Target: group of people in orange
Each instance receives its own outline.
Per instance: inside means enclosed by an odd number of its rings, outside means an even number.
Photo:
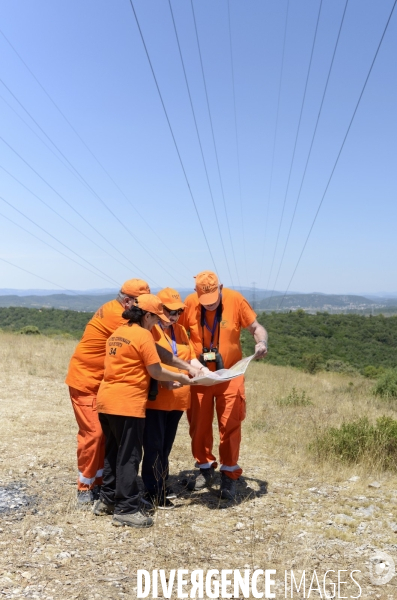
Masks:
[[[236,482],[243,472],[238,463],[242,424],[246,406],[243,376],[209,386],[199,385],[199,377],[222,368],[229,368],[242,358],[240,331],[245,327],[255,338],[255,358],[261,358],[267,355],[267,331],[258,323],[255,313],[247,301],[239,292],[223,287],[214,271],[204,271],[195,276],[195,292],[182,301],[179,293],[171,288],[165,288],[156,295],[151,294],[149,285],[141,279],[131,279],[124,283],[116,299],[103,305],[88,323],[71,359],[66,379],[78,427],[77,461],[78,465],[77,501],[80,506],[92,504],[94,515],[113,515],[112,523],[117,526],[148,527],[153,524],[151,510],[173,508],[175,495],[168,483],[169,468],[168,460],[183,412],[187,412],[193,457],[196,461],[197,475],[187,486],[191,491],[210,488],[214,482],[217,459],[213,452],[212,421],[216,408],[220,436],[219,457],[221,475],[220,498],[234,500],[236,493]],[[137,472],[141,463],[141,476],[146,491],[140,495]]]

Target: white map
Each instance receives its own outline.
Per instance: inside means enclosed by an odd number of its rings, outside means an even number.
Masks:
[[[210,386],[222,383],[244,374],[249,364],[255,355],[251,355],[251,356],[244,358],[239,361],[229,369],[221,369],[215,372],[209,373],[201,377],[197,377],[197,376],[192,379],[192,382],[196,382],[202,385],[206,386]]]

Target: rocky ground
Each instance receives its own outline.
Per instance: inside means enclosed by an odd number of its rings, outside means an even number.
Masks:
[[[270,404],[269,396],[283,392],[282,385],[304,385],[313,398],[312,386],[328,394],[335,388],[340,389],[347,383],[335,378],[310,380],[295,371],[253,365],[247,378],[248,416],[244,426],[241,462],[244,468],[237,500],[231,503],[218,500],[216,485],[213,490],[192,494],[183,490],[182,481],[192,473],[186,420],[182,421],[173,452],[171,464],[173,482],[179,493],[174,511],[157,511],[154,528],[142,530],[112,527],[110,517],[96,517],[88,510],[78,510],[75,501],[75,424],[63,377],[73,342],[34,342],[25,342],[25,347],[2,347],[2,369],[0,373],[0,520],[0,592],[4,598],[81,599],[137,597],[137,569],[164,569],[169,579],[171,569],[231,569],[274,569],[276,598],[322,598],[331,596],[333,582],[346,582],[335,588],[336,598],[349,597],[397,599],[396,578],[383,585],[374,585],[392,566],[371,562],[371,558],[379,550],[397,559],[397,478],[394,474],[373,472],[360,465],[346,467],[318,464],[306,451],[311,419],[327,399],[319,394],[312,407],[292,409],[293,413]],[[291,569],[298,584],[305,569],[305,590],[291,592]],[[264,404],[267,408],[264,421],[259,419]],[[330,571],[325,589],[323,583],[325,572]],[[287,594],[285,590],[285,570],[287,574]],[[367,410],[366,399],[360,408]]]

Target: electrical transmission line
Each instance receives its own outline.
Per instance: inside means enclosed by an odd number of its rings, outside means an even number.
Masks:
[[[190,272],[189,268],[181,262],[180,258],[164,241],[140,212],[110,174],[91,149],[79,133],[54,100],[24,60],[10,41],[0,29],[0,33],[17,56],[58,112],[69,126],[96,162],[133,209],[155,236],[163,245],[178,261],[178,265],[180,265]]]
[[[88,240],[94,245],[102,251],[111,258],[124,267],[130,269],[131,265],[140,271],[144,277],[148,277],[141,270],[129,260],[130,264],[123,263],[116,255],[116,257],[111,254],[104,248],[88,236],[82,231],[67,219],[64,217],[55,209],[36,194],[1,165],[0,164],[0,168],[25,189],[40,202],[67,224],[83,237]],[[157,285],[159,285],[151,278],[150,279]]]
[[[285,49],[290,1],[288,0],[284,27],[282,51],[282,55],[277,101],[276,120],[273,139],[271,165],[269,185],[267,206],[266,213],[264,233],[264,239],[262,257],[260,272],[260,277],[262,276],[265,254],[266,243],[268,223],[269,216],[270,200],[273,182],[274,165],[275,157],[275,152],[279,120],[279,114],[282,82],[284,70]]]
[[[298,267],[316,221],[334,173],[349,133],[356,114],[363,95],[370,76],[384,38],[393,14],[397,1],[397,0],[394,0],[394,2],[377,48],[358,99],[340,148],[330,175],[320,202],[305,241],[287,288],[280,303],[278,308],[282,308],[281,307],[288,292],[294,276]]]
[[[205,75],[198,32],[193,1],[191,0],[191,5],[194,23],[199,55],[202,75],[206,98],[208,112],[212,135],[212,137],[215,153],[218,173],[221,189],[225,214],[229,237],[237,279],[240,289],[241,285],[236,260],[233,241],[232,239],[229,220],[224,191],[223,183],[220,169],[219,160],[212,119],[208,94]]]
[[[146,252],[156,263],[176,281],[180,283],[168,270],[167,268],[160,264],[157,258],[151,253],[143,242],[139,240],[119,217],[115,213],[108,205],[98,194],[69,160],[41,126],[0,77],[0,81],[7,90],[45,136],[56,149],[63,158],[71,167],[81,181],[113,217],[127,232]]]
[[[48,283],[66,291],[71,292],[74,294],[77,294],[77,292],[73,290],[68,289],[47,279],[28,270],[7,260],[0,256],[0,260],[5,263],[23,271]]]
[[[237,120],[236,102],[235,87],[234,64],[232,40],[231,30],[230,7],[229,0],[227,0],[228,25],[229,37],[230,53],[231,61],[232,83],[233,96],[234,118],[235,131],[236,143],[237,159],[238,173],[239,193],[241,217],[242,230],[243,250],[245,269],[245,273],[248,274],[246,252],[245,237],[244,218],[242,204],[241,178],[240,159],[240,155],[238,131]]]
[[[100,269],[93,264],[82,257],[68,246],[62,242],[55,236],[53,235],[36,222],[6,200],[4,197],[0,196],[0,199],[9,206],[37,227],[53,239],[86,263],[98,271],[102,276],[88,268],[83,265],[46,242],[14,221],[4,215],[1,215],[5,218],[9,220],[19,227],[45,244],[54,249],[83,268],[100,277],[117,284],[119,283],[109,276]]]
[[[207,247],[209,253],[216,272],[218,272],[212,252],[200,217],[194,196],[186,172],[170,121],[154,70],[141,28],[134,6],[133,1],[129,0],[144,48],[155,83],[163,109],[170,131],[180,163],[185,179],[195,210]]]
[[[178,34],[171,2],[171,0],[168,0],[170,10],[175,34],[182,66],[192,112],[196,131],[203,163],[211,199],[221,243],[227,267],[232,284],[234,288],[233,280],[227,255],[225,248],[214,199],[209,177],[207,166],[204,155],[201,139],[199,132],[196,116],[193,104],[189,85],[182,53]]]
[[[304,169],[298,193],[286,240],[284,246],[278,270],[273,288],[275,289],[278,280],[285,255],[295,217],[300,198],[301,193],[306,174],[307,169],[311,155],[312,149],[318,126],[330,78],[338,46],[346,12],[349,0],[346,0],[344,9],[336,41],[334,47],[333,54],[328,72],[327,78],[322,97],[310,146]]]
[[[305,84],[298,123],[291,162],[288,177],[286,189],[283,202],[282,211],[277,234],[275,246],[272,259],[270,271],[266,288],[267,290],[269,287],[270,281],[273,270],[276,253],[277,251],[280,233],[283,220],[287,196],[288,194],[291,177],[300,130],[302,117],[311,70],[312,62],[317,35],[323,0],[320,1],[320,2],[312,46]],[[275,283],[267,302],[268,307],[274,293]]]

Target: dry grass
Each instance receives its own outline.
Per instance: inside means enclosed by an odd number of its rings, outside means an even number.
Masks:
[[[91,513],[77,510],[75,503],[75,446],[76,426],[63,380],[74,341],[0,334],[0,447],[1,486],[20,481],[37,501],[28,511],[2,514],[0,589],[4,597],[52,599],[136,598],[136,569],[210,569],[275,568],[281,585],[276,597],[283,598],[284,569],[316,569],[320,579],[327,569],[361,569],[362,597],[397,598],[394,580],[386,586],[371,586],[368,576],[368,558],[375,548],[395,555],[396,539],[397,476],[389,472],[377,472],[372,464],[350,467],[318,462],[316,456],[308,452],[307,445],[325,425],[334,425],[366,415],[372,420],[384,414],[397,415],[370,394],[370,384],[361,378],[324,372],[313,376],[292,369],[260,364],[250,365],[247,378],[247,418],[244,424],[240,463],[244,469],[238,501],[231,504],[220,502],[215,493],[180,494],[175,511],[158,511],[154,528],[146,531],[113,528],[109,517],[95,518]],[[172,455],[171,469],[175,482],[192,469],[186,420],[182,420]],[[276,400],[291,393],[294,386],[299,394],[305,390],[313,405],[278,407]],[[375,479],[382,483],[379,489],[367,487]],[[348,481],[354,475],[361,477],[356,482]],[[357,596],[357,587],[352,587],[351,593]]]

